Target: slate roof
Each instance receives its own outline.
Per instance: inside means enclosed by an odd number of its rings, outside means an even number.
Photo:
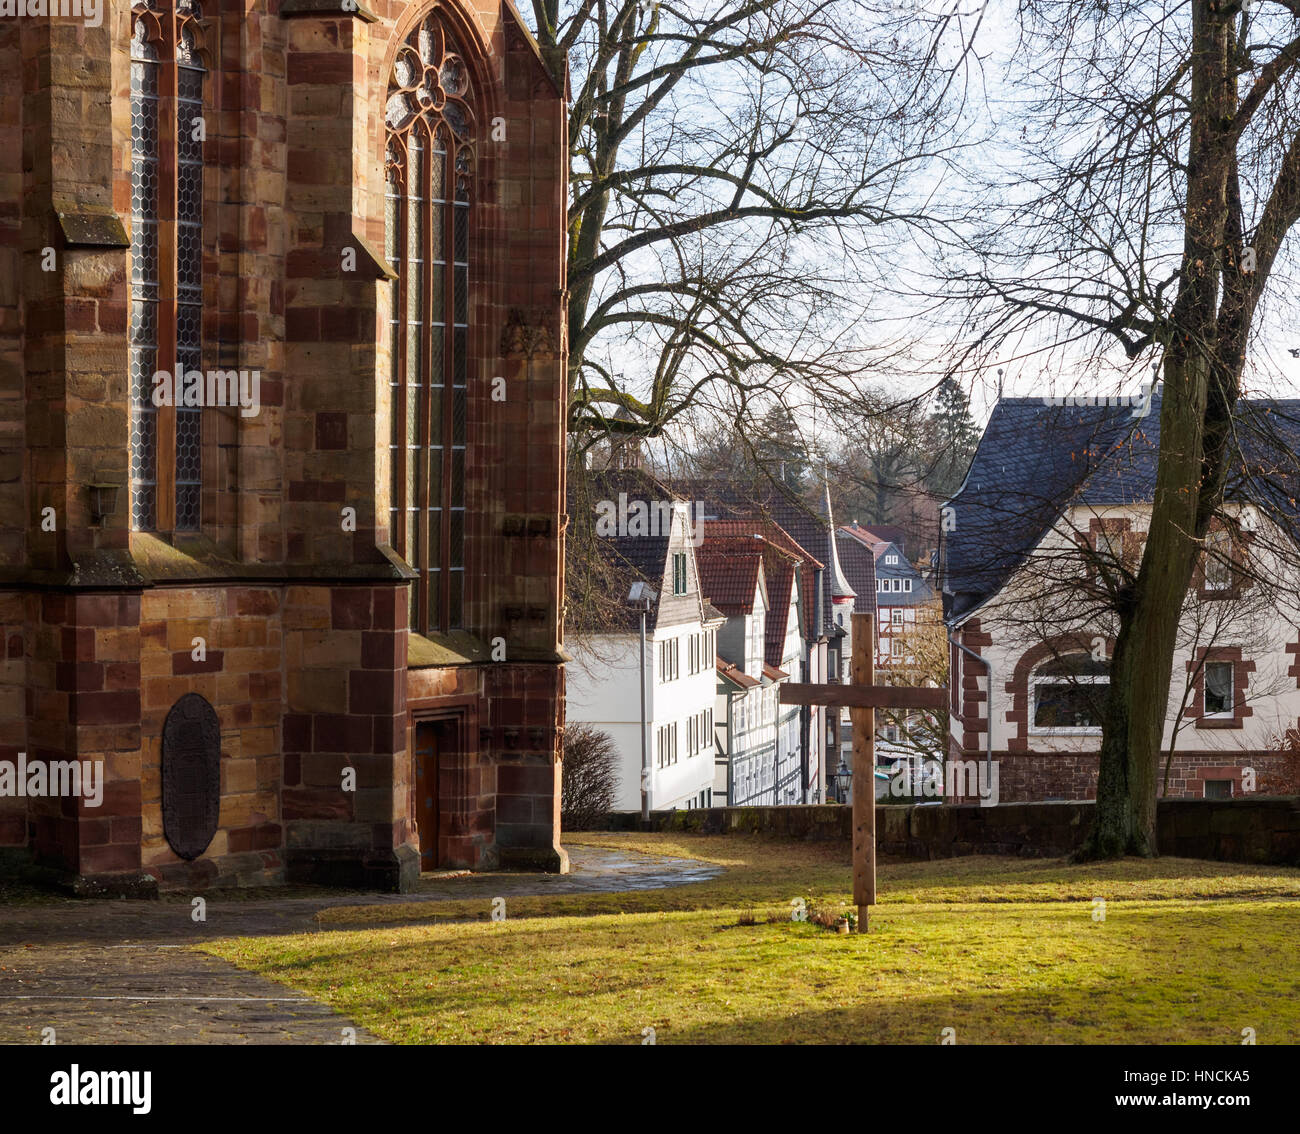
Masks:
[[[1097,506],[1148,503],[1153,499],[1161,400],[1157,391],[1145,416],[1134,406],[1053,406],[1044,398],[1002,398],[994,409],[962,486],[945,507],[952,507],[952,529],[941,534],[941,576],[945,619],[955,623],[997,592],[1068,506],[1077,503]],[[1239,457],[1228,486],[1229,499],[1251,499],[1287,531],[1300,531],[1300,484],[1294,454],[1300,446],[1300,400],[1249,400],[1238,404],[1236,441]]]
[[[633,581],[640,580],[648,583],[658,595],[662,592],[669,545],[669,532],[656,535],[612,535],[595,538],[594,545],[605,567],[604,578],[611,600],[618,600],[627,594]],[[594,524],[594,509],[599,501],[619,501],[620,494],[625,495],[629,505],[638,500],[649,503],[673,499],[667,488],[653,476],[641,469],[607,469],[586,472],[584,498],[579,500],[575,482],[570,480],[567,493],[567,509],[575,524]],[[617,614],[618,626],[624,630],[639,629],[639,612],[629,607]],[[651,604],[647,620],[647,633],[653,632],[657,621],[658,599]],[[570,539],[566,551],[577,554],[578,541]]]
[[[920,572],[906,557],[901,546],[893,541],[876,536],[864,527],[841,526],[836,533],[840,557],[847,573],[850,558],[855,562],[854,574],[848,577],[856,592],[859,588],[855,576],[861,579],[863,571],[861,559],[869,559],[873,562],[872,590],[876,591],[876,579],[905,578],[913,580],[911,591],[885,591],[875,593],[874,607],[919,606],[934,599],[933,589]],[[892,566],[882,561],[882,557],[891,550],[898,556],[899,562]],[[855,612],[865,612],[872,607],[862,601],[860,596],[855,602]]]
[[[876,583],[874,555],[868,546],[858,539],[841,531],[837,535],[839,556],[845,574],[856,595],[854,602],[854,613],[873,613],[875,609]]]

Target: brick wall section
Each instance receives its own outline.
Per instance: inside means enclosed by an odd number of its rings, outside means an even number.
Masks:
[[[988,730],[987,705],[989,691],[980,684],[983,678],[987,687],[987,668],[964,653],[954,650],[954,654],[960,658],[960,669],[952,671],[961,673],[961,685],[960,718],[963,724],[962,746],[966,748],[978,748],[981,743],[981,734]],[[976,654],[980,654],[983,648],[992,644],[991,635],[981,632],[979,619],[972,619],[963,626],[961,633],[961,643]]]
[[[11,68],[23,76],[22,110],[23,192],[8,202],[23,202],[21,290],[23,311],[27,469],[30,480],[22,526],[27,534],[26,563],[33,567],[60,568],[75,556],[99,549],[125,549],[128,535],[121,515],[103,528],[91,527],[87,484],[98,481],[124,483],[127,464],[127,427],[125,415],[113,408],[125,400],[126,254],[124,247],[67,247],[57,214],[113,216],[113,120],[106,94],[111,88],[110,37],[119,22],[107,17],[98,29],[70,20],[18,19],[24,65]],[[57,531],[43,531],[40,522],[45,507],[54,508]],[[44,270],[45,248],[54,249],[55,271]]]
[[[106,758],[110,793],[97,816],[77,815],[75,803],[0,804],[0,846],[26,843],[45,861],[81,875],[147,873],[163,884],[189,887],[296,877],[389,887],[409,883],[416,835],[411,805],[408,680],[424,713],[458,710],[465,721],[441,855],[486,866],[511,857],[558,866],[558,724],[564,712],[560,617],[565,399],[564,261],[567,130],[565,104],[508,8],[492,0],[445,4],[477,75],[471,299],[466,625],[481,642],[504,637],[510,663],[407,676],[406,590],[383,553],[388,493],[385,333],[391,287],[361,254],[355,279],[341,276],[343,246],[384,246],[383,107],[394,50],[427,4],[376,0],[377,23],[356,12],[283,18],[276,5],[249,3],[206,12],[203,368],[260,370],[260,413],[205,412],[202,540],[131,535],[127,492],[102,528],[90,524],[88,482],[128,483],[126,242],[65,246],[58,213],[130,223],[129,5],[114,5],[98,30],[73,21],[13,20],[0,28],[0,163],[0,472],[0,682],[1,756]],[[161,726],[171,705],[186,691],[207,697],[221,721],[222,799],[217,837],[199,862],[180,863],[162,838],[159,772]],[[507,402],[491,401],[491,378],[507,379]],[[343,767],[356,768],[357,792],[340,791]],[[55,509],[56,530],[40,531],[41,508]],[[342,528],[342,506],[356,507],[356,532]],[[45,247],[57,250],[56,271],[40,270]],[[207,638],[207,658],[191,657],[193,637]],[[493,118],[504,120],[504,140],[489,138]]]
[[[31,625],[35,622],[39,609],[39,599],[34,595],[0,594],[0,760],[16,762],[18,753],[27,750],[27,656]],[[0,847],[27,846],[27,807],[25,798],[0,798]]]
[[[496,765],[492,758],[491,734],[482,721],[484,666],[468,666],[419,668],[408,671],[408,749],[416,754],[416,730],[427,722],[436,722],[438,747],[437,787],[440,815],[436,853],[436,864],[451,868],[484,869],[499,865],[495,845]],[[409,796],[408,815],[413,826],[417,821],[417,802],[413,792]],[[417,832],[422,847],[430,832]]]
[[[561,765],[554,755],[558,748],[563,719],[556,720],[556,706],[563,704],[563,672],[559,667],[536,665],[501,665],[488,668],[485,675],[489,730],[496,768],[496,835],[501,865],[557,868]]]
[[[24,480],[26,417],[27,408],[24,385],[20,290],[22,270],[22,218],[20,205],[25,187],[21,164],[11,161],[0,163],[0,566],[14,566],[24,562],[29,518]],[[22,68],[15,66],[0,67],[0,153],[17,154],[24,151],[22,111]],[[15,19],[0,21],[0,60],[17,60],[22,26],[29,21]],[[1,607],[0,623],[12,623],[11,608]]]
[[[285,699],[283,816],[286,828],[286,859],[290,881],[312,881],[393,889],[411,883],[419,867],[409,809],[409,759],[406,738],[406,589],[392,586],[340,586],[321,588],[289,587],[284,614],[286,687]],[[344,771],[355,771],[355,791],[344,790]]]
[[[216,293],[205,304],[204,342],[214,343],[220,364],[261,371],[261,412],[253,417],[216,415],[221,450],[205,448],[204,459],[215,472],[204,494],[205,531],[244,562],[282,563],[290,534],[285,528],[286,448],[291,443],[283,414],[287,382],[285,356],[285,261],[291,210],[288,200],[286,129],[289,95],[285,82],[285,43],[289,26],[258,3],[229,4],[221,13],[218,130],[209,134],[205,188],[205,289]]]
[[[199,888],[230,883],[266,884],[283,880],[282,835],[279,798],[282,684],[282,587],[158,588],[143,595],[140,631],[143,705],[141,766],[144,870],[164,884]],[[221,803],[216,834],[204,855],[190,864],[178,858],[165,842],[161,806],[161,751],[163,724],[173,704],[187,693],[201,694],[215,709],[221,724]],[[195,659],[195,638],[203,639],[205,657]]]
[[[1098,753],[1035,753],[994,751],[993,758],[998,767],[999,795],[1001,802],[1030,802],[1050,799],[1087,800],[1095,799],[1098,770]],[[1222,752],[1189,750],[1175,753],[1171,764],[1167,795],[1172,798],[1203,798],[1206,779],[1233,779],[1235,794],[1243,791],[1242,773],[1245,768],[1254,768],[1256,777],[1255,793],[1272,794],[1294,790],[1294,757],[1272,752]],[[983,763],[983,753],[968,751],[958,757]],[[1164,771],[1162,761],[1157,784],[1164,784]]]
[[[1002,854],[1023,857],[1063,857],[1080,846],[1092,822],[1093,802],[1023,804],[985,808],[977,805],[911,806],[878,806],[876,812],[877,844],[879,853],[913,859],[938,859],[969,855]],[[1300,796],[1229,800],[1162,800],[1157,807],[1158,844],[1162,854],[1221,861],[1300,866]],[[839,805],[721,808],[651,813],[651,829],[713,834],[744,834],[843,842],[847,859],[851,855],[852,808]],[[609,816],[610,829],[639,830],[639,813],[619,813]]]
[[[64,865],[81,874],[126,872],[140,868],[141,827],[139,594],[78,594],[41,595],[27,669],[30,716],[27,741],[27,761],[77,760],[103,761],[105,784],[101,806],[91,808],[84,798],[47,798],[28,800],[29,827],[36,861],[52,865]]]
[[[285,263],[285,368],[294,379],[286,385],[283,417],[286,439],[283,469],[289,562],[362,562],[374,559],[377,484],[389,484],[379,473],[378,458],[387,455],[388,438],[378,438],[377,397],[382,383],[376,381],[376,343],[386,331],[378,317],[378,287],[375,267],[353,240],[353,215],[365,215],[361,188],[370,174],[366,121],[372,104],[367,97],[367,64],[371,47],[369,24],[343,14],[338,18],[294,19],[286,22],[285,85],[291,104],[285,127],[289,203]],[[344,506],[356,509],[356,533],[344,529],[340,516]],[[343,270],[344,249],[355,256],[354,271]]]

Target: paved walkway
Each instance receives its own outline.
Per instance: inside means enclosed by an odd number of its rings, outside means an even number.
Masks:
[[[44,1028],[54,1027],[57,1043],[140,1044],[377,1043],[383,1042],[327,1006],[294,990],[184,946],[217,937],[289,934],[342,928],[317,924],[315,914],[330,907],[482,898],[486,905],[496,896],[651,890],[715,878],[722,868],[696,861],[603,848],[570,847],[570,875],[498,874],[425,875],[414,894],[317,893],[296,897],[293,890],[271,899],[213,895],[208,898],[205,924],[192,922],[189,900],[134,901],[60,900],[0,907],[0,1043],[41,1043]]]

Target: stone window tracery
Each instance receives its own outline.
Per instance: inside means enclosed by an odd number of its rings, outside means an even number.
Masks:
[[[398,275],[390,324],[391,460],[390,533],[394,548],[420,573],[412,592],[410,626],[421,634],[443,632],[464,626],[464,552],[469,310],[469,213],[473,157],[469,139],[474,122],[469,71],[458,45],[435,14],[430,13],[406,39],[394,62],[386,104],[386,254]]]

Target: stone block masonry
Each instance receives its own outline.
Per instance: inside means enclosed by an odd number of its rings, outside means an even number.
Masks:
[[[1260,795],[1285,794],[1297,790],[1297,756],[1276,752],[1190,750],[1175,752],[1169,770],[1168,797],[1201,799],[1207,794],[1206,783],[1217,781],[1226,783],[1225,790],[1237,795],[1251,791]],[[1004,802],[1029,802],[1047,800],[1087,800],[1095,797],[1098,774],[1097,752],[1066,753],[994,752],[992,757],[998,766],[1000,800]],[[951,750],[954,759],[983,761],[982,751],[959,751],[953,746]],[[1163,758],[1157,781],[1163,788],[1165,782]],[[1244,782],[1248,768],[1254,772],[1253,787]],[[950,802],[964,802],[959,795]]]
[[[1064,857],[1079,847],[1092,823],[1093,801],[1013,804],[986,808],[975,805],[882,805],[877,807],[877,847],[881,854],[919,860],[990,854],[1024,857]],[[1158,842],[1162,855],[1245,863],[1300,866],[1300,796],[1275,796],[1224,800],[1161,799],[1157,808]],[[852,809],[843,805],[806,805],[781,807],[715,808],[651,813],[650,829],[708,834],[742,834],[845,843],[847,861],[852,835]],[[619,813],[609,816],[610,830],[638,830],[641,826],[639,813]]]
[[[140,212],[141,139],[133,137],[132,42],[156,45],[160,75],[173,65],[173,0],[106,6],[102,27],[15,20],[0,25],[0,759],[103,761],[105,797],[92,814],[79,799],[0,799],[0,849],[56,874],[82,894],[304,882],[393,890],[411,887],[421,867],[566,867],[559,843],[559,738],[564,712],[562,598],[567,345],[566,292],[567,113],[564,96],[511,6],[485,0],[377,0],[351,11],[311,0],[202,6],[192,30],[201,67],[201,181],[180,182],[173,82],[161,81],[154,213]],[[394,477],[392,316],[408,298],[388,261],[388,93],[398,48],[431,13],[455,43],[468,77],[474,128],[462,139],[469,222],[454,259],[466,265],[460,379],[466,388],[453,465],[464,551],[441,566],[458,574],[462,615],[417,635],[410,598],[416,555],[391,528]],[[185,315],[196,357],[151,360],[148,369],[258,372],[258,405],[201,409],[197,527],[178,524],[181,436],[174,407],[159,407],[152,451],[137,436],[131,389],[141,341],[173,349]],[[164,743],[170,714],[198,697],[216,714],[217,798],[198,774],[206,740],[193,728]],[[213,811],[217,824],[205,849],[193,859],[176,831]],[[183,312],[180,246],[193,239],[199,301]],[[143,466],[158,498],[154,523],[131,522]],[[199,185],[198,223],[181,233],[177,202]],[[153,252],[135,264],[136,223],[154,224]],[[101,518],[91,484],[117,487],[113,508]],[[140,271],[156,274],[156,305],[141,307]],[[415,321],[429,327],[448,314],[424,310]],[[506,401],[491,398],[493,379],[505,378]]]

